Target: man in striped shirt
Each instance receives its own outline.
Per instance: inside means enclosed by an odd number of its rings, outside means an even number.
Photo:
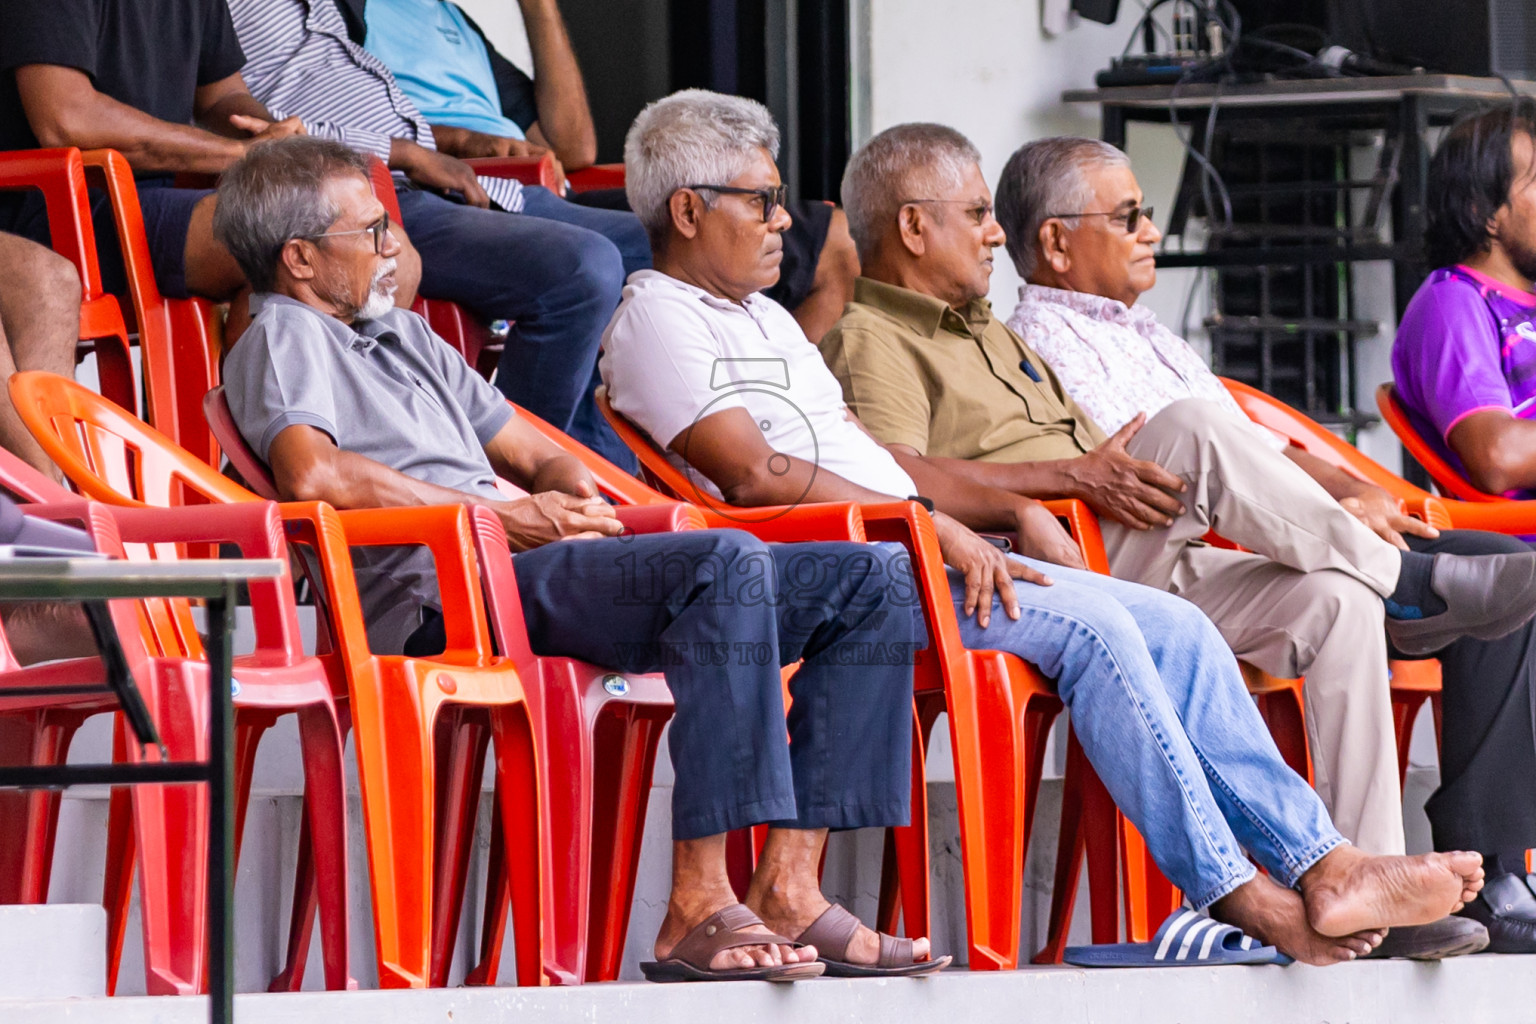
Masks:
[[[623,464],[633,459],[589,406],[597,349],[627,273],[649,265],[649,246],[634,219],[567,203],[546,190],[507,179],[478,177],[466,163],[438,150],[432,127],[398,86],[387,67],[349,37],[347,25],[334,0],[228,0],[236,31],[248,61],[242,72],[254,95],[280,116],[298,116],[310,134],[333,139],[383,160],[394,171],[404,225],[421,258],[421,290],[429,295],[462,303],[483,319],[514,321],[496,381],[503,394]]]

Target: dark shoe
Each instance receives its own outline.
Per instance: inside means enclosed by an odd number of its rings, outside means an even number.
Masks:
[[[1436,555],[1431,572],[1431,590],[1445,602],[1447,611],[1420,619],[1386,619],[1387,634],[1398,651],[1411,656],[1431,654],[1464,637],[1490,640],[1509,634],[1536,615],[1536,551],[1477,556],[1465,556],[1442,553]]]
[[[1533,892],[1529,876],[1518,874],[1505,874],[1487,879],[1479,895],[1460,912],[1460,916],[1479,922],[1486,927],[1490,937],[1488,951],[1500,953],[1536,953],[1536,896]]]
[[[1489,932],[1476,921],[1456,916],[1449,916],[1425,925],[1391,928],[1382,943],[1368,955],[1367,959],[1405,958],[1419,960],[1437,960],[1442,958],[1479,952],[1489,945]]]

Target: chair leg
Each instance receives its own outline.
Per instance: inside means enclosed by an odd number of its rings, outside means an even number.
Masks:
[[[313,927],[318,909],[318,887],[315,870],[308,798],[307,794],[301,815],[300,832],[287,946],[284,967],[268,986],[268,992],[296,992],[301,990]]]
[[[910,825],[886,830],[892,837],[901,894],[902,917],[906,936],[910,938],[928,938],[930,933],[930,879],[928,809],[925,759],[924,755],[926,738],[921,719],[915,716],[911,772]]]
[[[487,860],[487,876],[481,933],[479,962],[466,975],[465,982],[466,986],[487,986],[496,984],[499,976],[499,968],[510,909],[511,895],[501,811],[501,795],[499,785],[493,798],[490,845]]]
[[[1075,737],[1069,732],[1061,818],[1046,944],[1033,958],[1035,964],[1061,964],[1069,935],[1087,837],[1084,829],[1085,797],[1085,773],[1091,771],[1085,755]]]
[[[130,788],[117,786],[110,791],[103,896],[103,903],[107,916],[107,994],[115,994],[119,976],[131,899],[137,850],[135,831],[135,813]],[[121,763],[127,761],[125,725],[120,715],[114,718],[113,763]]]
[[[1015,719],[1023,710],[1013,706],[1012,681],[1000,656],[971,659],[973,671],[947,681],[949,721],[955,760],[956,791],[964,874],[970,969],[974,970],[1014,969],[1018,964],[1023,880],[1024,757]]]
[[[304,808],[310,841],[309,847],[315,866],[316,889],[320,908],[321,938],[327,990],[356,989],[358,984],[349,975],[350,950],[348,916],[346,819],[343,750],[339,728],[330,706],[322,704],[300,709],[298,715],[305,774]]]
[[[590,869],[587,980],[617,980],[628,930],[655,761],[663,728],[672,711],[668,705],[611,705],[616,711],[600,718],[593,732],[592,860]]]
[[[61,797],[57,790],[8,791],[0,792],[0,820],[12,823],[0,833],[0,904],[38,904],[47,902]],[[62,765],[75,732],[86,716],[80,712],[41,710],[0,717],[0,764]]]
[[[546,962],[545,951],[553,947],[549,891],[544,864],[544,840],[532,726],[525,704],[496,708],[492,714],[495,733],[495,753],[513,913],[516,921],[515,950],[519,986],[537,986],[544,982],[579,983],[580,978],[562,978]]]
[[[206,939],[205,896],[209,810],[206,786],[134,786],[132,795],[139,860],[140,905],[145,937],[146,989],[150,995],[191,994],[203,991],[206,981]],[[207,756],[206,724],[208,719],[206,682],[200,673],[192,679],[157,679],[158,728],[173,760],[204,760]]]
[[[434,786],[431,722],[422,719],[435,708],[406,712],[417,703],[408,685],[390,685],[397,680],[386,678],[377,689],[355,685],[351,693],[351,711],[364,805],[374,916],[375,953],[380,988],[426,988],[430,960]]]
[[[481,709],[444,707],[437,718],[434,746],[438,759],[437,768],[432,945],[430,984],[434,987],[446,987],[461,918],[486,753],[489,742],[488,720]]]

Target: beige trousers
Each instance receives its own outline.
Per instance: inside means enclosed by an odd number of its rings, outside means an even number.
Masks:
[[[1316,787],[1341,834],[1374,855],[1403,853],[1405,846],[1381,600],[1395,588],[1401,563],[1398,551],[1341,508],[1327,492],[1284,455],[1265,445],[1249,425],[1209,402],[1188,398],[1170,405],[1149,420],[1127,446],[1134,457],[1155,462],[1186,482],[1185,513],[1164,529],[1137,531],[1105,521],[1102,528],[1111,569],[1116,576],[1174,592],[1200,607],[1211,618],[1239,658],[1279,678],[1305,677],[1306,722]],[[1209,529],[1249,550],[1244,552],[1213,548],[1199,542]]]

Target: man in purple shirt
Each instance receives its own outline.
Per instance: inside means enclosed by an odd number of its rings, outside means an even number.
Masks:
[[[1480,490],[1530,498],[1536,490],[1536,411],[1536,194],[1536,104],[1524,99],[1464,121],[1447,136],[1433,162],[1428,253],[1437,269],[1421,287],[1403,316],[1392,355],[1393,374],[1402,400],[1423,436]]]
[[[1459,122],[1447,135],[1433,159],[1429,175],[1428,257],[1436,269],[1419,289],[1402,318],[1391,358],[1396,387],[1419,431],[1481,490],[1520,497],[1536,490],[1536,282],[1536,104],[1524,98]],[[1531,661],[1536,654],[1536,636],[1529,627],[1480,650],[1456,654],[1454,671],[1486,684],[1460,688],[1454,712],[1447,703],[1441,757],[1442,789],[1430,806],[1463,826],[1449,829],[1466,839],[1481,833],[1489,880],[1483,894],[1462,912],[1488,926],[1493,951],[1536,952],[1536,877],[1527,873],[1527,848],[1536,846],[1536,819],[1529,800],[1501,801],[1499,808],[1476,799],[1474,791],[1492,792],[1486,781],[1501,776],[1512,784],[1536,772]],[[1464,741],[1470,736],[1483,737],[1478,747]],[[1441,794],[1461,796],[1453,804]]]

